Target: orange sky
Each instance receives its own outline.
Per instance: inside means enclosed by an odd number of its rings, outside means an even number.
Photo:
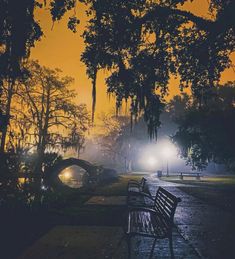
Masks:
[[[31,58],[39,60],[42,65],[48,66],[53,68],[57,67],[63,70],[64,75],[69,75],[75,78],[75,82],[74,86],[78,93],[78,101],[88,104],[88,109],[91,110],[91,104],[92,100],[91,95],[91,84],[86,75],[86,67],[80,60],[80,56],[84,48],[84,44],[81,35],[86,25],[85,8],[82,4],[78,4],[78,16],[81,21],[80,25],[78,27],[78,32],[74,34],[74,33],[67,29],[67,20],[65,16],[61,21],[54,24],[53,28],[51,18],[49,12],[44,9],[38,10],[35,17],[40,21],[44,34],[43,38],[38,42],[31,52]],[[97,87],[97,98],[96,115],[103,111],[108,111],[114,108],[114,99],[109,100],[106,94],[106,87],[104,82],[105,72],[100,72],[98,76]],[[208,5],[208,0],[196,0],[192,3],[188,3],[183,7],[191,11],[195,14],[205,17],[207,15]],[[221,83],[235,80],[235,71],[231,68],[223,72],[221,79]],[[178,87],[178,81],[173,79],[170,81],[170,96],[174,95],[179,92]],[[235,63],[235,53],[233,53],[232,58],[234,65]]]

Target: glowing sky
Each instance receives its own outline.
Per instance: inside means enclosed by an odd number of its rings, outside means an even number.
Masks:
[[[36,13],[36,18],[40,21],[44,34],[43,38],[38,42],[31,52],[31,58],[36,59],[43,65],[54,68],[57,67],[61,69],[65,75],[69,75],[75,78],[75,82],[74,86],[78,93],[78,98],[79,102],[87,103],[89,111],[91,108],[91,104],[92,100],[91,95],[91,84],[86,75],[86,67],[80,60],[80,56],[85,47],[81,35],[86,25],[85,7],[80,3],[77,8],[78,16],[81,21],[80,25],[78,27],[78,32],[74,34],[74,33],[67,29],[67,21],[66,16],[59,22],[54,24],[53,26],[49,12],[44,9],[38,10]],[[114,106],[114,99],[109,100],[106,94],[106,87],[104,82],[105,72],[100,72],[98,76],[97,87],[97,104],[96,111],[97,114],[103,111],[110,111]],[[205,17],[208,13],[208,0],[197,0],[191,3],[184,5],[185,9],[189,10],[195,14]],[[235,81],[235,74],[234,69],[230,68],[223,72],[221,79],[221,83],[228,81]],[[174,95],[179,92],[178,87],[178,80],[172,79],[170,83],[170,96]],[[234,65],[235,63],[235,53],[233,53],[232,58]]]

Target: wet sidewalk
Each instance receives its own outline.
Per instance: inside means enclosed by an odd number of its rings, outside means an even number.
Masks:
[[[198,256],[199,258],[222,259],[230,259],[235,258],[235,229],[231,231],[231,227],[235,225],[231,223],[235,220],[232,214],[217,207],[208,204],[192,196],[187,194],[179,189],[182,184],[179,184],[162,181],[151,176],[148,180],[151,193],[154,195],[158,186],[162,186],[176,196],[181,198],[182,200],[178,205],[175,215],[175,223],[180,234],[184,240],[188,242]],[[198,186],[190,186],[190,188],[201,188]],[[175,249],[177,253],[178,248],[176,243]],[[192,257],[184,257],[188,259]],[[232,232],[232,235],[228,234]]]

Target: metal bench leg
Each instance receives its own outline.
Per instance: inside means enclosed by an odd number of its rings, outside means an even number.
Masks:
[[[174,257],[173,244],[172,233],[169,238],[169,244],[171,256],[171,259],[172,259],[176,258]]]
[[[131,257],[131,236],[127,234],[126,237],[128,249],[128,259],[132,258]]]
[[[155,237],[152,247],[151,252],[149,258],[150,259],[152,258],[154,251],[155,246],[157,241],[157,240]]]

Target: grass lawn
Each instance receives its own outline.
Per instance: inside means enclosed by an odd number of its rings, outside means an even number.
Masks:
[[[235,185],[235,174],[233,177],[233,175],[231,176],[217,176],[213,177],[205,176],[201,177],[201,180],[196,180],[195,177],[188,177],[183,180],[181,180],[180,181],[179,176],[174,176],[164,177],[160,178],[165,181],[168,181],[183,184],[189,184],[202,186],[203,185],[208,186],[212,186],[214,185],[218,187],[225,186],[231,186]]]
[[[171,177],[165,178],[162,180],[174,182],[182,184],[185,184],[185,186],[179,186],[178,188],[187,193],[209,204],[219,207],[228,211],[235,214],[235,176],[226,176],[222,177],[222,176],[218,177],[202,177],[202,180],[200,181],[193,179],[184,180],[176,179],[176,177]]]
[[[85,204],[91,197],[96,196],[126,196],[127,190],[127,184],[130,179],[139,181],[144,175],[133,175],[122,175],[118,177],[115,181],[99,186],[92,190],[84,191],[81,194],[78,189],[77,193],[74,188],[69,196],[68,192],[65,198],[64,196],[65,201],[61,206],[55,209],[51,210],[52,213],[61,217],[61,220],[67,220],[67,221],[75,224],[90,225],[122,225],[123,221],[123,217],[122,216],[125,211],[125,206],[118,205],[110,206],[97,205],[95,204],[89,205]]]
[[[133,174],[131,175],[123,175],[119,176],[117,180],[109,184],[107,184],[97,187],[94,191],[93,195],[97,195],[112,196],[125,196],[127,193],[127,185],[129,180],[135,180],[140,181],[143,176],[143,175],[138,174],[138,175]]]

